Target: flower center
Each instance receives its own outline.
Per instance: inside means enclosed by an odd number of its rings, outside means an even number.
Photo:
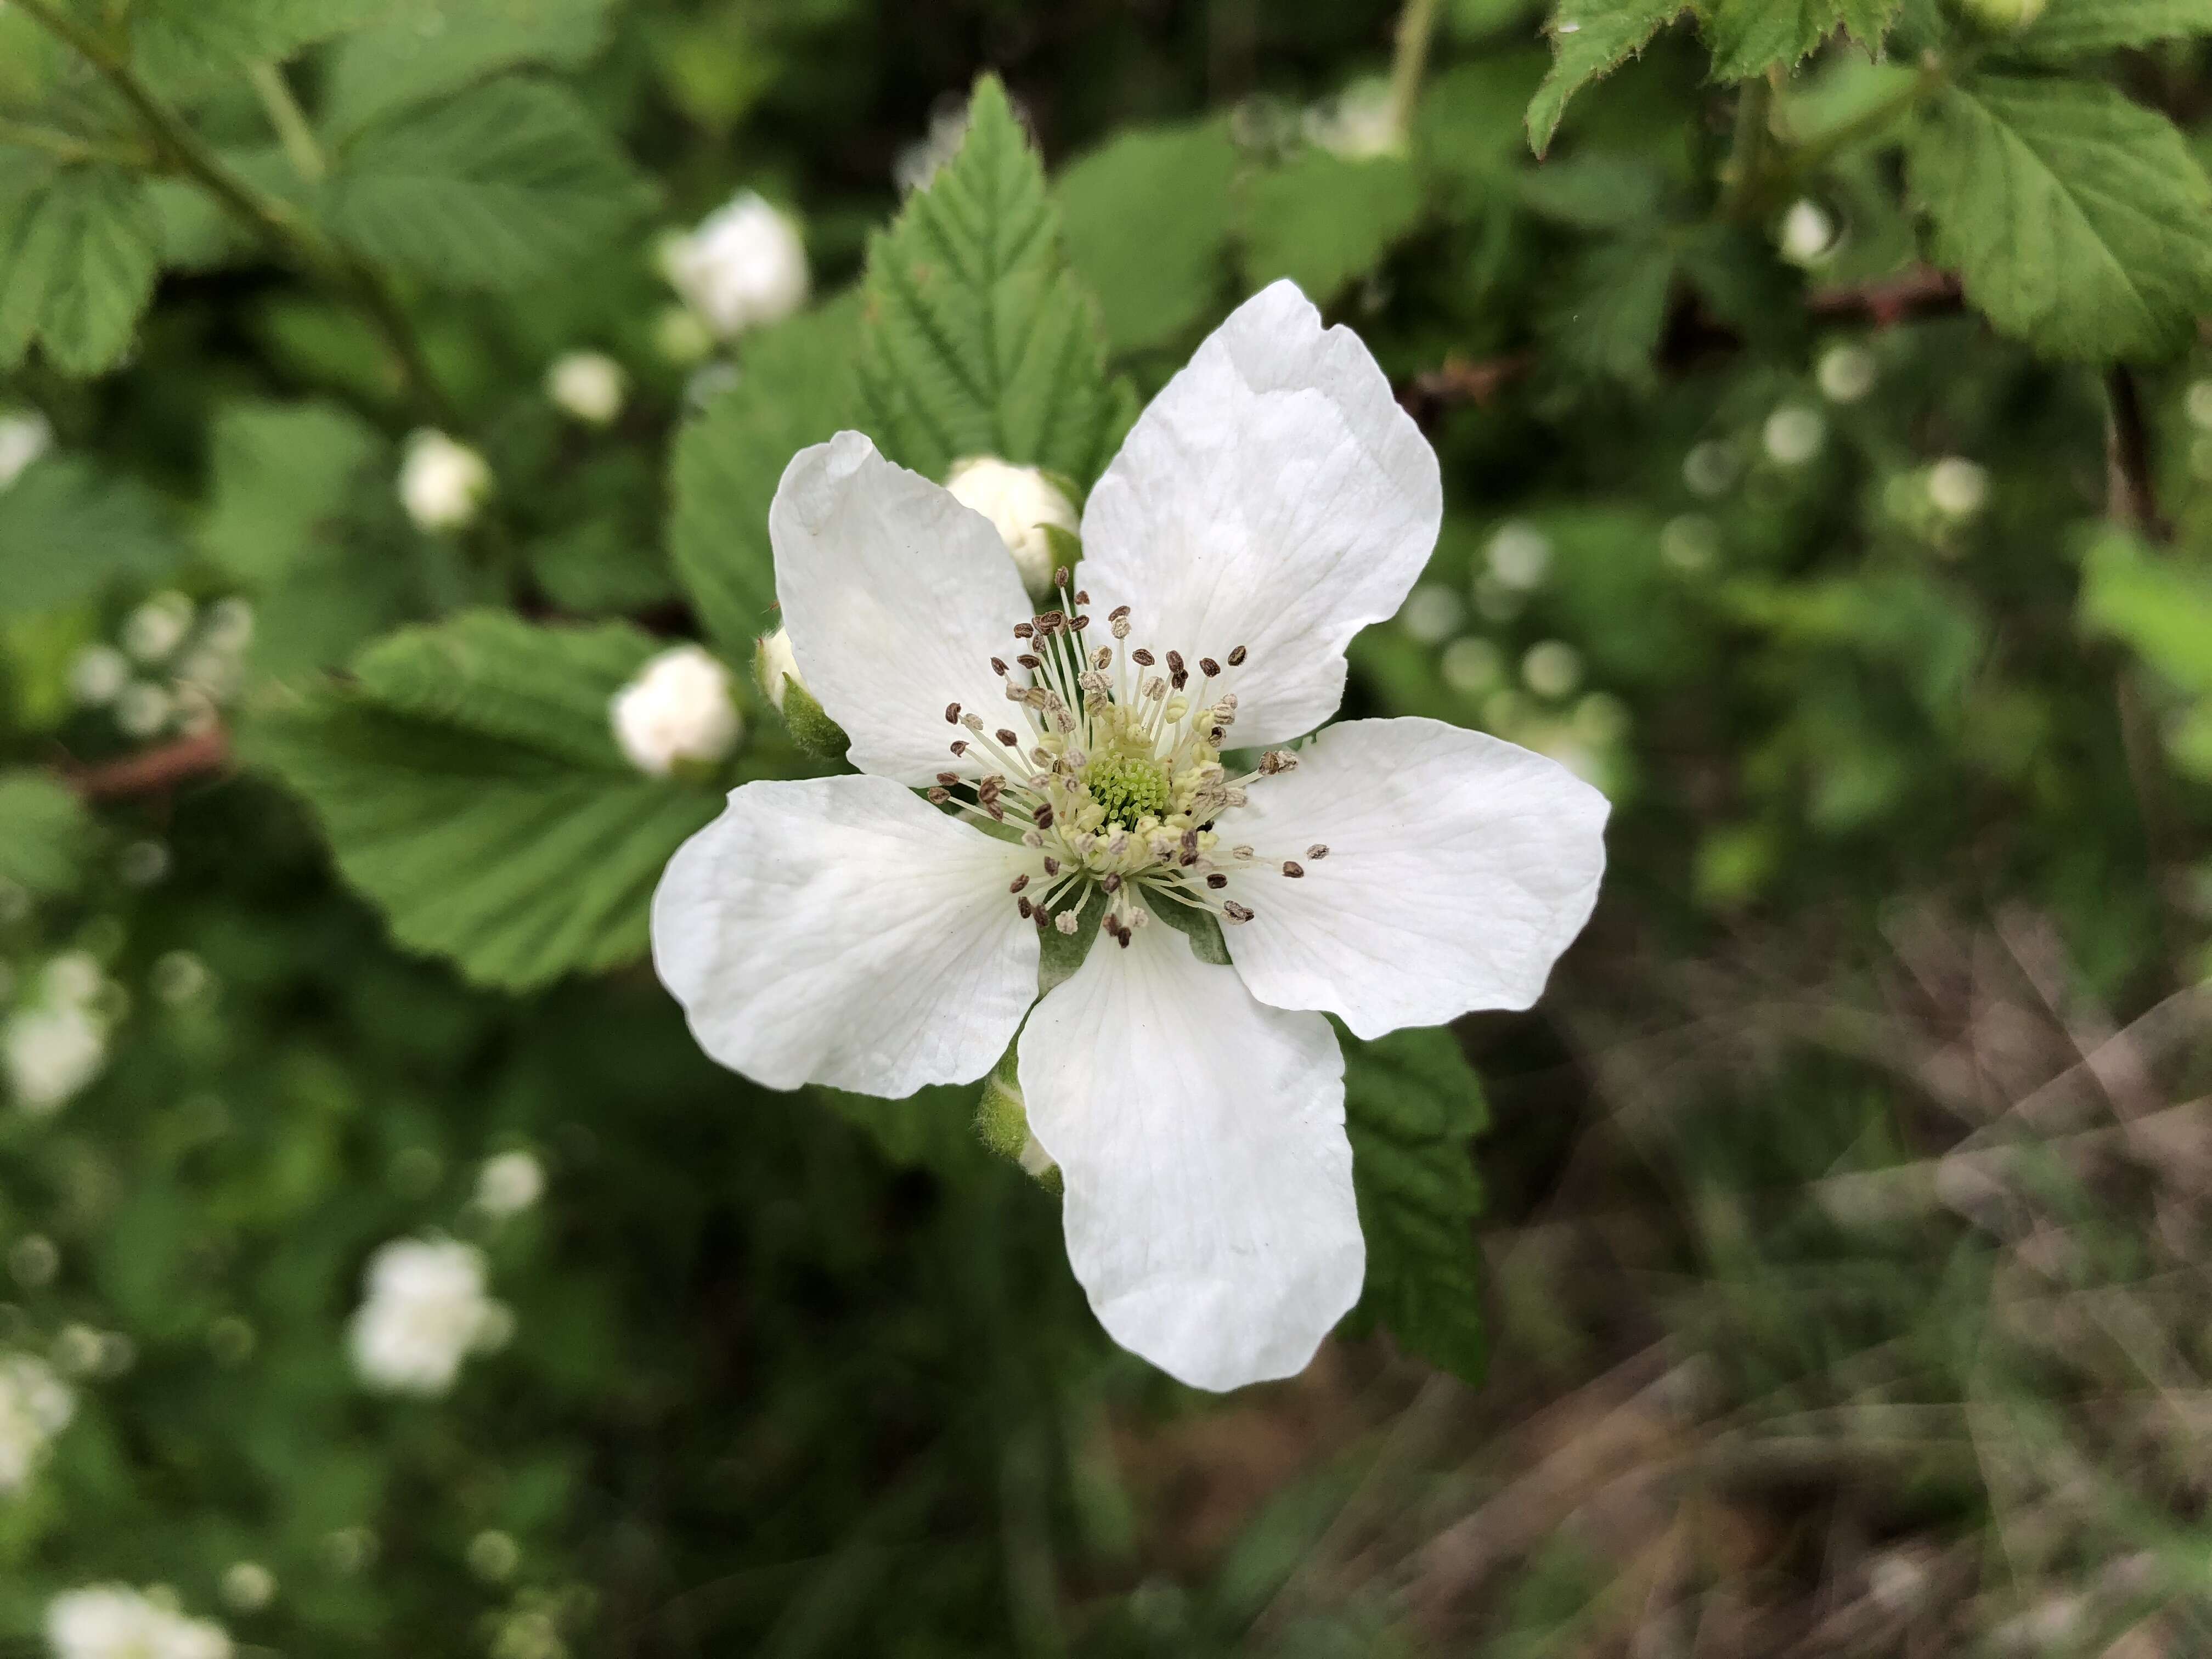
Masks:
[[[1277,750],[1265,753],[1256,771],[1232,779],[1220,759],[1238,701],[1225,687],[1224,663],[1200,657],[1196,678],[1179,650],[1158,657],[1146,647],[1123,649],[1132,632],[1129,607],[1118,607],[1107,620],[1115,644],[1085,647],[1087,593],[1068,592],[1067,572],[1055,573],[1063,605],[1016,626],[1016,665],[992,659],[1016,724],[990,728],[980,714],[948,705],[945,720],[966,731],[950,748],[981,776],[941,772],[928,797],[994,828],[1023,823],[1020,841],[1040,854],[1040,872],[1019,875],[1010,886],[1023,916],[1072,935],[1095,891],[1106,896],[1101,926],[1122,945],[1152,918],[1139,894],[1210,910],[1231,926],[1251,920],[1254,909],[1229,896],[1232,876],[1270,870],[1296,879],[1306,872],[1298,861],[1261,859],[1249,845],[1224,846],[1217,821],[1247,803],[1246,786],[1297,766],[1296,757]],[[1226,653],[1227,670],[1241,667],[1249,654],[1242,646]],[[1308,860],[1326,856],[1326,846],[1309,848]]]

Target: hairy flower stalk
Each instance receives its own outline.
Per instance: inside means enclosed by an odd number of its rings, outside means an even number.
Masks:
[[[1346,721],[1291,750],[1341,702],[1352,636],[1398,611],[1432,550],[1443,510],[1437,460],[1363,345],[1280,283],[1241,307],[1143,414],[1084,510],[1080,574],[1055,570],[1040,611],[999,526],[953,493],[890,463],[849,431],[793,458],[769,512],[778,597],[803,683],[863,775],[749,783],[672,860],[653,904],[654,962],[708,1054],[772,1088],[813,1083],[891,1097],[994,1073],[1026,1117],[1025,1164],[1059,1170],[1070,1264],[1109,1334],[1185,1382],[1215,1389],[1295,1373],[1359,1294],[1365,1266],[1344,1121],[1344,1061],[1325,1011],[1364,1038],[1486,1007],[1526,1007],[1591,910],[1602,865],[1603,798],[1553,762],[1486,735],[1418,719]]]

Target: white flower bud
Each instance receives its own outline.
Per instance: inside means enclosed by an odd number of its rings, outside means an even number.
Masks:
[[[745,331],[781,321],[804,306],[811,287],[805,246],[793,222],[754,192],[744,191],[704,220],[693,233],[672,238],[662,249],[664,274],[691,307],[721,338],[732,338]]]
[[[1819,263],[1832,252],[1837,238],[1836,226],[1831,214],[1819,204],[1808,198],[1800,198],[1785,213],[1777,238],[1782,256],[1791,263],[1805,267]]]
[[[1872,351],[1853,343],[1834,345],[1821,356],[1816,369],[1816,379],[1823,394],[1832,402],[1841,404],[1854,403],[1865,397],[1875,386],[1879,367]]]
[[[1568,643],[1554,640],[1542,641],[1529,648],[1522,664],[1523,680],[1533,692],[1548,699],[1559,699],[1570,695],[1580,685],[1583,671],[1580,654]]]
[[[1786,405],[1773,411],[1763,427],[1762,444],[1769,458],[1780,465],[1794,467],[1804,465],[1818,454],[1826,441],[1826,421],[1817,410],[1802,405]]]
[[[611,702],[611,720],[617,740],[631,763],[648,775],[665,778],[682,767],[709,767],[725,759],[736,746],[743,730],[727,669],[702,647],[686,644],[659,653]]]
[[[386,1243],[372,1258],[367,1275],[368,1296],[349,1328],[350,1352],[356,1372],[374,1388],[434,1395],[449,1389],[467,1355],[494,1345],[512,1329],[512,1315],[486,1295],[485,1264],[479,1250],[453,1240],[405,1238]]]
[[[143,1592],[118,1584],[100,1584],[58,1595],[47,1606],[45,1634],[55,1659],[231,1659],[234,1644],[223,1628],[210,1621],[188,1619],[177,1608],[174,1595],[161,1588]]]
[[[622,413],[627,397],[627,377],[621,365],[605,353],[580,351],[565,355],[550,365],[546,380],[546,392],[551,402],[574,418],[592,426],[605,427],[613,423]]]
[[[1308,110],[1303,125],[1309,141],[1346,161],[1372,160],[1404,152],[1407,137],[1398,126],[1389,77],[1375,76],[1354,82],[1329,101]]]
[[[475,1193],[476,1206],[495,1218],[506,1218],[533,1206],[542,1195],[545,1186],[544,1168],[536,1157],[526,1151],[514,1151],[489,1158],[480,1169]]]
[[[787,678],[805,689],[805,679],[799,670],[786,629],[779,627],[774,633],[760,638],[755,660],[755,677],[763,696],[779,714],[783,712],[787,691]]]
[[[86,706],[102,706],[113,701],[129,681],[131,666],[121,652],[107,645],[91,645],[82,647],[72,659],[68,676],[70,694],[76,702]]]
[[[1037,468],[1013,465],[988,455],[957,463],[945,485],[955,499],[990,520],[1012,555],[1030,595],[1042,602],[1051,593],[1055,565],[1062,562],[1054,550],[1048,528],[1075,533],[1079,520],[1073,501]]]
[[[399,496],[408,514],[419,528],[432,532],[462,530],[473,521],[493,486],[492,472],[481,454],[439,431],[425,429],[416,432],[409,441],[398,482]]]
[[[276,1595],[277,1586],[275,1576],[266,1566],[252,1560],[241,1560],[232,1565],[222,1575],[220,1589],[225,1602],[241,1612],[255,1612],[267,1606]]]
[[[51,1441],[69,1424],[76,1410],[76,1395],[44,1361],[28,1354],[0,1354],[0,1497],[20,1491],[43,1461]]]
[[[1551,564],[1552,545],[1549,538],[1537,526],[1519,520],[1500,526],[1486,547],[1488,568],[1498,581],[1510,588],[1525,591],[1538,587],[1544,580]]]
[[[1929,498],[1941,513],[1955,519],[1966,519],[1979,512],[1988,498],[1989,480],[1986,470],[1973,461],[1954,456],[1937,460],[1929,470],[1926,483]]]
[[[0,1024],[0,1069],[5,1070],[11,1094],[23,1111],[38,1115],[49,1115],[88,1085],[104,1067],[107,1048],[105,1027],[95,1015],[81,1004],[64,1002],[52,1006],[21,1008]]]
[[[131,612],[124,623],[121,636],[125,649],[141,662],[151,664],[167,659],[176,649],[191,629],[198,612],[191,599],[180,592],[166,592],[155,595]]]
[[[51,424],[43,415],[34,411],[0,414],[0,489],[5,489],[51,448],[54,434]]]

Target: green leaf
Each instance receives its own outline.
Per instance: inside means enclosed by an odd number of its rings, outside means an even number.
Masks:
[[[136,66],[166,91],[188,93],[210,89],[252,64],[284,60],[304,47],[362,27],[394,10],[393,0],[140,0],[131,16],[131,39]]]
[[[1686,0],[1562,0],[1547,30],[1553,44],[1554,64],[1528,107],[1527,125],[1532,150],[1540,157],[1547,151],[1569,101],[1575,94],[1643,51],[1657,33],[1686,10]]]
[[[331,555],[340,514],[357,478],[386,450],[383,440],[365,421],[340,406],[326,403],[281,404],[257,401],[232,404],[217,414],[212,432],[213,473],[210,506],[198,529],[197,543],[207,560],[258,587],[279,583],[305,562],[322,562]]]
[[[88,377],[113,368],[126,352],[151,296],[158,270],[161,225],[139,179],[118,168],[99,165],[72,165],[0,178],[0,370],[18,365],[35,340],[56,368],[70,376]]]
[[[908,203],[891,228],[871,240],[858,372],[868,429],[888,456],[928,477],[943,478],[957,459],[981,453],[1065,471],[1086,485],[1103,466],[1119,434],[1116,401],[1105,380],[1104,341],[1096,303],[1069,268],[1058,214],[1047,192],[1042,168],[994,76],[977,82],[963,149]]]
[[[1846,27],[1868,47],[1878,48],[1898,10],[1901,0],[1717,0],[1705,15],[1704,26],[1718,79],[1743,80],[1761,75],[1771,68],[1791,69],[1838,32]]]
[[[2212,7],[2203,0],[2052,0],[2035,22],[2010,38],[1995,42],[1996,49],[2007,55],[2054,61],[2121,49],[2148,46],[2165,39],[2212,33]]]
[[[2136,539],[2115,532],[2100,538],[2086,557],[2080,611],[2086,627],[2118,637],[2177,687],[2200,696],[2212,696],[2212,581],[2204,574],[2155,556]]]
[[[538,82],[510,79],[480,87],[374,129],[351,147],[326,187],[323,216],[331,229],[367,256],[442,285],[511,292],[547,277],[626,230],[650,202],[642,181],[596,119],[566,90]]]
[[[611,0],[400,0],[378,8],[384,20],[345,40],[332,59],[324,106],[323,125],[333,138],[349,135],[408,105],[439,98],[505,70],[535,65],[560,69],[580,68],[606,44]]]
[[[0,772],[0,884],[9,884],[39,896],[56,896],[70,891],[79,878],[96,828],[88,811],[75,793],[46,774],[27,769]]]
[[[1481,1086],[1448,1029],[1409,1030],[1363,1043],[1340,1030],[1346,1065],[1346,1127],[1354,1152],[1354,1182],[1369,1261],[1364,1296],[1351,1316],[1356,1328],[1379,1321],[1408,1350],[1473,1383],[1480,1382],[1488,1354],[1482,1317],[1480,1260],[1471,1227],[1485,1204],[1468,1144],[1488,1123]]]
[[[1997,325],[2053,356],[2089,360],[2163,357],[2186,349],[2198,314],[2212,307],[2212,187],[2171,123],[2102,83],[1987,76],[1947,88],[1925,109],[1909,141],[1910,186],[1934,222],[1936,257],[1960,270],[1970,300]]]
[[[1545,333],[1552,354],[1563,367],[1583,375],[1618,380],[1642,389],[1656,383],[1654,362],[1664,332],[1677,272],[1676,252],[1664,238],[1646,235],[1596,243],[1579,257],[1570,274],[1560,300],[1544,316]]]
[[[747,339],[744,374],[684,428],[673,449],[669,544],[676,571],[711,636],[735,659],[746,660],[757,635],[770,626],[776,599],[767,512],[783,472],[797,450],[826,440],[861,419],[853,362],[859,312],[857,295],[849,295]]]
[[[519,990],[542,987],[567,971],[599,971],[638,959],[646,949],[649,898],[668,856],[718,810],[716,794],[642,776],[623,765],[608,729],[607,702],[656,649],[657,641],[627,625],[562,629],[537,628],[502,613],[475,613],[377,643],[356,659],[358,689],[325,690],[249,725],[241,743],[248,760],[274,770],[316,809],[344,878],[379,906],[402,945],[451,958],[474,981]]]
[[[906,1168],[926,1168],[951,1178],[970,1182],[988,1168],[985,1148],[975,1130],[975,1086],[927,1086],[902,1099],[884,1099],[813,1085],[807,1091],[866,1133],[891,1164]]]
[[[1225,286],[1235,216],[1231,189],[1238,158],[1226,116],[1183,125],[1127,129],[1066,167],[1054,187],[1073,267],[1097,296],[1107,341],[1115,353],[1168,345],[1190,331],[1214,312]]]
[[[160,178],[149,182],[148,193],[161,226],[161,263],[165,269],[207,272],[267,258],[267,243],[243,225],[198,183],[178,178]],[[264,191],[307,210],[310,194],[289,156],[278,144],[220,150],[219,157],[227,167]]]
[[[1245,282],[1253,289],[1285,276],[1295,281],[1316,303],[1326,304],[1353,281],[1373,271],[1420,219],[1422,203],[1418,174],[1411,163],[1397,156],[1350,161],[1319,147],[1307,147],[1283,165],[1250,179],[1244,201]]]
[[[181,553],[157,500],[137,481],[108,474],[81,458],[58,456],[36,463],[0,494],[0,615],[46,612],[94,597],[120,580],[149,580],[167,573]]]

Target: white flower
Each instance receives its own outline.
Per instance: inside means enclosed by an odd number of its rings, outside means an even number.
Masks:
[[[0,1495],[20,1491],[43,1460],[48,1445],[70,1421],[76,1408],[75,1394],[42,1359],[27,1354],[0,1354]]]
[[[1986,501],[1990,482],[1986,470],[1972,460],[1955,456],[1941,459],[1928,470],[1926,486],[1930,501],[1945,515],[1956,519],[1969,518],[1978,513]]]
[[[125,650],[142,663],[153,664],[165,660],[173,654],[190,630],[196,617],[196,608],[190,599],[179,592],[159,592],[135,609],[124,623],[121,637]]]
[[[1030,597],[1042,604],[1052,593],[1055,565],[1063,562],[1053,547],[1053,529],[1075,534],[1079,520],[1073,502],[1039,468],[1012,465],[988,455],[963,460],[955,466],[945,484],[954,499],[988,518],[1006,545]]]
[[[1772,412],[1763,427],[1762,442],[1768,457],[1780,465],[1793,467],[1805,464],[1817,455],[1826,441],[1826,422],[1818,410],[1802,405],[1786,405]]]
[[[54,436],[52,425],[41,413],[12,411],[0,415],[0,489],[5,489],[50,450]]]
[[[734,701],[729,672],[715,657],[696,644],[669,648],[653,658],[610,702],[612,731],[625,755],[640,771],[663,778],[682,768],[713,766],[728,757],[742,734],[742,722]]]
[[[792,650],[787,629],[779,628],[773,633],[759,639],[755,661],[755,676],[761,692],[780,714],[783,711],[787,692],[787,680],[797,683],[803,691],[805,684]]]
[[[117,1583],[76,1589],[56,1596],[48,1605],[45,1621],[47,1642],[57,1659],[228,1659],[234,1649],[226,1632],[212,1621],[190,1620],[176,1609],[166,1591],[142,1592]]]
[[[131,670],[129,660],[121,652],[108,645],[94,644],[80,648],[72,659],[69,672],[69,686],[74,700],[85,706],[100,706],[112,702],[128,682]]]
[[[663,250],[664,267],[668,279],[696,313],[724,339],[784,319],[801,307],[809,295],[810,277],[804,245],[793,222],[757,194],[745,191],[701,222],[693,233],[672,238]]]
[[[264,1565],[250,1559],[235,1562],[224,1571],[220,1583],[221,1595],[229,1606],[241,1612],[254,1612],[266,1607],[273,1599],[278,1588],[275,1575]]]
[[[441,432],[427,429],[416,432],[409,441],[398,485],[403,506],[416,526],[428,532],[462,530],[473,521],[494,485],[490,470],[481,453]]]
[[[1401,153],[1406,148],[1406,136],[1398,125],[1389,77],[1376,76],[1354,82],[1329,101],[1307,111],[1304,125],[1309,141],[1348,161],[1369,160]]]
[[[372,1258],[366,1277],[367,1299],[354,1316],[349,1333],[352,1358],[357,1372],[371,1385],[391,1391],[433,1395],[447,1392],[470,1352],[497,1345],[511,1324],[511,1315],[486,1295],[486,1269],[482,1254],[469,1244],[450,1240],[408,1238],[386,1243]]]
[[[474,1198],[478,1207],[496,1218],[509,1217],[533,1206],[544,1194],[545,1180],[543,1166],[536,1157],[526,1151],[513,1151],[489,1158],[480,1169]]]
[[[1829,213],[1815,201],[1801,198],[1791,205],[1784,216],[1778,240],[1784,258],[1800,266],[1809,266],[1820,262],[1832,252],[1837,236],[1835,223]]]
[[[101,1021],[82,1004],[64,1001],[47,1006],[19,1008],[0,1024],[0,1066],[4,1066],[11,1092],[21,1109],[37,1115],[49,1115],[90,1085],[103,1069],[107,1052],[106,1031]]]
[[[1214,1389],[1297,1373],[1359,1292],[1365,1266],[1344,1126],[1344,1064],[1324,1010],[1364,1038],[1482,1009],[1527,1007],[1592,908],[1601,870],[1605,799],[1552,762],[1492,738],[1420,718],[1348,722],[1231,776],[1220,751],[1285,744],[1331,717],[1343,696],[1352,635],[1396,612],[1431,550],[1443,513],[1437,461],[1364,345],[1281,283],[1243,306],[1152,404],[1089,500],[1080,591],[1032,618],[1017,570],[986,522],[850,431],[793,458],[769,512],[779,600],[805,679],[866,775],[750,783],[671,860],[653,904],[655,963],[709,1054],[774,1089],[813,1082],[889,1097],[983,1076],[1014,1040],[1030,1132],[1062,1172],[1070,1261],[1113,1337],[1184,1381]],[[1079,969],[1038,1000],[1040,933],[1103,913],[1099,938]],[[1231,966],[1206,962],[1150,908],[1172,899],[1224,921]]]
[[[546,390],[549,398],[559,408],[586,424],[603,427],[611,424],[622,413],[627,393],[627,378],[622,366],[611,357],[599,352],[580,351],[566,354],[552,364],[547,372]]]

